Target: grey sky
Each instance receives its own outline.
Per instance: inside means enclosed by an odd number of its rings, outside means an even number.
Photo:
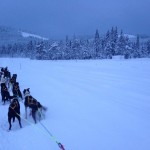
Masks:
[[[73,34],[80,35],[85,35],[94,34],[96,29],[99,29],[99,33],[104,33],[113,26],[118,26],[119,29],[123,29],[125,33],[136,34],[146,34],[150,35],[150,0],[0,0],[0,25],[4,25],[27,30],[48,37],[64,37],[67,35],[72,36]]]

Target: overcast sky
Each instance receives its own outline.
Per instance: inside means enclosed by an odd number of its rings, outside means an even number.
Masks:
[[[10,26],[19,29],[24,29],[28,31],[39,34],[46,37],[64,37],[67,35],[72,36],[73,34],[80,35],[90,35],[94,34],[96,29],[99,29],[99,33],[104,33],[113,26],[118,26],[119,29],[123,29],[124,33],[137,34],[146,34],[150,35],[150,0],[0,0],[0,25]]]

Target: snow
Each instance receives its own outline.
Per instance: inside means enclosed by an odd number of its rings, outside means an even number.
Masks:
[[[57,47],[58,45],[57,41],[56,43],[55,41],[54,44],[53,42],[51,46],[53,47]]]
[[[128,34],[124,34],[125,37],[126,35],[129,39],[133,39],[131,38],[135,39],[137,37],[134,35]]]
[[[20,102],[23,129],[20,129],[17,119],[12,125],[12,131],[7,132],[8,127],[7,116],[9,103],[4,105],[0,104],[0,150],[12,150],[12,148],[16,150],[42,150],[58,150],[60,149],[56,143],[56,141],[61,142],[64,146],[66,150],[149,150],[150,148],[150,66],[150,59],[138,59],[126,60],[122,59],[102,60],[85,60],[55,61],[43,61],[24,59],[19,59],[0,58],[0,66],[4,67],[7,66],[12,74],[17,73],[21,91],[26,88],[30,88],[31,95],[41,102],[43,105],[48,107],[48,110],[45,115],[45,119],[42,119],[41,123],[51,132],[55,138],[51,137],[39,122],[35,125],[30,115],[28,118],[29,123],[24,120],[25,116],[24,104]]]
[[[124,35],[124,36],[129,38],[131,40],[132,39],[136,39],[137,36],[130,34],[126,34],[128,33],[122,35]],[[117,36],[120,37],[120,34]]]
[[[116,55],[112,57],[112,59],[121,60],[119,59],[124,59],[124,56],[120,55]]]
[[[24,37],[32,37],[44,40],[48,40],[48,38],[41,37],[41,36],[29,33],[25,32],[21,32],[21,35]]]

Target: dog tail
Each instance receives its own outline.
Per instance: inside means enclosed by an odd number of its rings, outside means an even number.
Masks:
[[[47,111],[48,108],[46,106],[42,106],[42,109],[45,111]]]

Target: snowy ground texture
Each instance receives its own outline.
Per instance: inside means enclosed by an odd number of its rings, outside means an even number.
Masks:
[[[43,105],[48,107],[45,118],[40,122],[46,126],[56,139],[52,138],[43,128],[39,121],[36,125],[27,123],[24,119],[25,115],[24,105],[20,101],[23,128],[20,130],[17,119],[12,125],[12,131],[7,132],[8,127],[7,116],[8,108],[9,104],[2,105],[0,102],[0,150],[52,150],[58,150],[60,149],[56,143],[55,140],[62,143],[66,150],[150,150],[150,59],[134,59],[130,60],[118,59],[107,60],[61,61],[40,61],[25,59],[16,59],[0,58],[0,67],[7,67],[12,74],[17,73],[21,91],[26,88],[30,88],[31,95],[42,103]],[[30,116],[27,121],[34,122]]]

